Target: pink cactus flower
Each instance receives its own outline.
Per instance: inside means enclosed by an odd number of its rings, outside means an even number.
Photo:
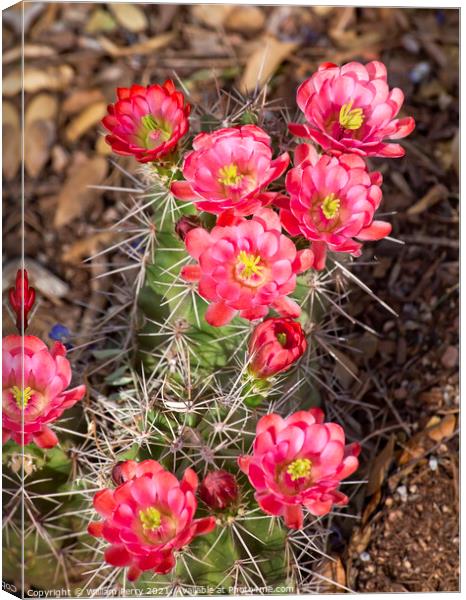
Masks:
[[[312,242],[312,247],[315,257],[314,268],[320,269],[324,268],[327,248],[336,252],[346,252],[358,257],[361,253],[361,243],[352,239],[355,237],[363,241],[383,239],[391,232],[390,223],[373,219],[382,197],[381,187],[382,177],[379,172],[368,172],[364,160],[360,157],[353,154],[343,154],[338,157],[333,157],[326,155],[319,156],[313,146],[306,144],[298,145],[295,154],[295,167],[288,172],[286,180],[286,187],[290,197],[281,196],[279,203],[282,208],[280,215],[283,226],[293,236],[303,236]]]
[[[66,409],[70,408],[83,397],[86,389],[84,385],[65,391],[71,380],[71,369],[69,361],[65,357],[67,349],[60,343],[56,342],[50,351],[40,339],[34,336],[9,335],[2,339],[2,349],[3,393],[2,397],[3,415],[2,419],[3,433],[3,443],[12,438],[17,444],[28,444],[33,440],[40,448],[53,448],[58,442],[58,438],[48,425],[58,419]]]
[[[264,317],[271,306],[283,316],[300,316],[300,307],[286,296],[294,290],[296,283],[296,275],[312,266],[313,256],[310,250],[297,251],[293,242],[286,236],[282,234],[279,216],[271,209],[263,208],[250,220],[234,218],[231,225],[215,226],[210,233],[201,227],[189,231],[185,239],[186,247],[190,255],[199,262],[195,265],[188,265],[182,269],[181,275],[186,281],[199,281],[198,291],[200,295],[211,303],[206,312],[206,321],[213,326],[222,326],[229,322],[238,312],[241,317],[252,320]]]
[[[270,204],[278,194],[264,191],[269,184],[283,174],[289,163],[289,156],[286,152],[272,161],[271,138],[259,127],[250,124],[242,127],[221,129],[211,133],[201,133],[193,141],[194,150],[187,155],[184,161],[183,172],[186,181],[173,182],[171,192],[179,199],[193,202],[199,210],[219,215],[226,210],[233,210],[235,215],[245,216],[253,214],[261,207]]]
[[[404,93],[398,88],[389,89],[387,81],[387,72],[384,63],[373,61],[365,65],[357,62],[350,62],[340,68],[332,63],[326,63],[297,89],[297,104],[305,115],[308,124],[289,124],[289,130],[298,137],[311,138],[325,150],[337,154],[350,152],[364,156],[402,157],[405,150],[398,144],[388,143],[384,140],[390,140],[404,138],[412,132],[416,124],[412,117],[396,118],[404,100]]]
[[[94,507],[104,520],[97,522],[91,522],[88,527],[89,533],[95,537],[102,537],[111,544],[106,550],[104,556],[106,562],[115,567],[128,567],[128,580],[135,581],[144,570],[165,575],[175,567],[174,552],[189,544],[196,536],[210,533],[215,528],[215,517],[209,517],[193,520],[197,506],[195,494],[198,485],[198,477],[192,469],[186,469],[181,482],[154,460],[146,460],[139,463],[130,460],[126,466],[120,465],[119,476],[123,481],[115,490],[103,489],[94,495]]]
[[[303,505],[312,515],[319,516],[329,513],[333,505],[346,505],[349,499],[338,490],[341,480],[352,474],[358,467],[358,456],[360,449],[359,444],[352,444],[345,447],[345,437],[343,429],[336,423],[323,423],[324,417],[322,410],[313,408],[308,411],[299,411],[284,419],[276,414],[270,414],[260,419],[257,425],[252,455],[239,457],[238,462],[241,469],[248,477],[256,491],[255,497],[263,511],[270,515],[283,516],[287,527],[294,529],[301,529],[303,525]]]
[[[106,136],[107,142],[115,153],[122,155],[132,155],[141,163],[156,161],[173,151],[181,138],[187,133],[189,126],[190,105],[184,103],[184,98],[182,93],[176,90],[172,81],[168,80],[162,85],[150,85],[146,87],[134,85],[129,88],[117,88],[118,101],[108,106],[108,115],[103,118],[102,123],[111,134]]]

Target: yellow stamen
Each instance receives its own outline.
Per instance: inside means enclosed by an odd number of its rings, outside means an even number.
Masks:
[[[343,105],[340,110],[339,117],[339,122],[342,127],[346,129],[353,130],[359,129],[362,125],[364,118],[363,110],[359,108],[352,109],[353,101],[352,99],[349,103]]]
[[[16,386],[11,387],[11,393],[12,393],[19,408],[24,409],[26,408],[31,397],[34,391],[29,387],[27,387],[23,390]]]
[[[148,507],[148,508],[139,512],[139,518],[142,525],[144,531],[150,531],[156,529],[160,526],[161,522],[161,513],[154,507]]]
[[[325,197],[321,204],[321,208],[324,215],[327,219],[331,219],[338,215],[341,203],[340,199],[335,197],[335,193],[331,193]]]
[[[297,459],[290,464],[287,469],[287,473],[289,474],[292,481],[309,476],[311,471],[312,465],[311,460],[305,458]]]
[[[238,254],[238,260],[244,265],[244,269],[240,272],[242,277],[248,279],[255,275],[260,275],[264,267],[260,265],[261,257],[253,254],[249,254],[243,250]]]
[[[226,186],[231,186],[238,185],[241,181],[243,177],[238,171],[237,165],[232,163],[221,168],[218,170],[219,177],[218,181]]]

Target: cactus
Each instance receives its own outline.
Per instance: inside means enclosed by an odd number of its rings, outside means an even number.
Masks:
[[[297,320],[308,341],[299,361],[267,377],[258,377],[251,368],[251,349],[247,346],[255,325],[238,314],[221,327],[212,324],[206,314],[209,305],[194,283],[182,277],[183,268],[193,263],[187,249],[186,236],[195,226],[211,232],[217,216],[197,209],[192,203],[176,199],[171,190],[172,183],[182,181],[182,157],[196,133],[249,124],[267,125],[273,133],[273,146],[280,146],[285,136],[285,121],[268,112],[263,92],[250,101],[241,100],[222,115],[222,97],[217,104],[194,115],[190,135],[173,147],[164,137],[165,156],[146,155],[141,149],[136,156],[143,163],[137,179],[129,173],[130,180],[138,183],[115,227],[120,241],[106,250],[127,262],[107,274],[114,276],[114,285],[108,296],[111,311],[96,323],[99,342],[83,351],[74,366],[77,377],[87,376],[88,399],[68,412],[56,428],[61,444],[49,451],[25,445],[23,461],[18,456],[18,447],[11,440],[4,448],[4,469],[6,481],[4,577],[21,587],[16,571],[22,534],[24,538],[26,588],[51,589],[69,588],[71,595],[102,595],[102,590],[142,590],[143,595],[272,593],[303,593],[320,591],[319,563],[326,555],[332,515],[316,516],[307,511],[300,529],[287,528],[284,518],[262,511],[250,479],[238,468],[238,457],[251,454],[258,420],[268,414],[288,415],[322,406],[321,389],[332,392],[325,382],[329,356],[340,361],[336,347],[341,344],[339,318],[347,315],[348,282],[363,285],[352,273],[349,260],[340,254],[329,255],[326,270],[296,268],[296,284],[290,295],[301,309]],[[198,496],[196,518],[215,517],[215,529],[175,549],[176,564],[165,573],[144,570],[136,581],[127,581],[128,570],[106,563],[108,540],[97,536],[92,503],[97,491],[124,484],[111,478],[119,461],[141,461],[152,460],[179,478],[191,468],[201,480],[220,469],[235,478],[238,492],[221,508]],[[324,408],[339,420],[342,410],[330,395]],[[158,511],[141,516],[143,528],[161,522]],[[309,245],[297,235],[293,239],[302,261]],[[291,472],[293,481],[312,465],[307,459]],[[283,181],[271,182],[272,195],[277,199],[283,191]],[[236,170],[221,171],[227,185],[237,180]],[[163,93],[176,99],[173,84],[165,84]],[[147,136],[159,121],[144,119]],[[181,132],[189,109],[185,108],[178,125]],[[25,511],[23,529],[19,507],[23,499]],[[328,210],[338,208],[334,198],[326,204]],[[243,263],[253,274],[256,263]],[[17,491],[23,485],[23,498]],[[114,122],[103,122],[108,129]]]

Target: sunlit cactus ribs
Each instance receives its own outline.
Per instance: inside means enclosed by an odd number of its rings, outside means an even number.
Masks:
[[[283,113],[270,115],[263,92],[222,114],[221,103],[208,109],[192,104],[186,90],[172,82],[120,89],[103,122],[113,152],[135,158],[135,174],[127,174],[140,183],[127,215],[114,226],[122,241],[108,250],[120,249],[129,266],[115,270],[123,280],[109,296],[112,313],[99,324],[103,339],[89,353],[92,364],[88,399],[82,409],[86,426],[79,425],[77,440],[64,431],[59,447],[63,457],[41,454],[33,465],[39,475],[42,469],[63,468],[62,494],[51,517],[45,506],[36,510],[45,533],[41,540],[60,553],[62,573],[72,573],[72,585],[89,589],[116,586],[124,592],[130,586],[148,595],[319,592],[318,564],[326,554],[332,514],[343,513],[350,497],[340,489],[358,467],[359,444],[337,421],[340,413],[320,397],[326,358],[337,358],[332,338],[339,335],[335,317],[344,314],[351,259],[360,255],[362,245],[388,236],[392,227],[375,216],[382,199],[382,176],[367,165],[366,156],[401,157],[401,146],[386,141],[406,136],[414,126],[412,118],[396,119],[404,95],[398,89],[388,90],[385,66],[377,61],[364,65],[353,62],[339,68],[327,62],[299,88],[297,99],[307,123],[288,123]],[[3,397],[5,430],[16,442],[18,433],[11,423],[13,411],[28,410],[37,393],[51,405],[45,424],[84,395],[83,386],[69,390],[34,377],[34,361],[26,389],[19,388],[10,365]],[[49,352],[37,341],[37,351],[68,385],[70,372],[61,346]],[[27,433],[42,449],[56,445],[42,421]],[[74,521],[67,546],[52,527],[63,527],[69,517]],[[44,586],[39,576],[31,585]],[[8,352],[14,342],[5,338]]]

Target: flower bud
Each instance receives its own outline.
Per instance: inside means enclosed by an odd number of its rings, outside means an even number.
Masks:
[[[184,241],[189,231],[201,226],[200,220],[197,216],[193,215],[185,216],[180,218],[177,222],[175,226],[175,230],[178,236]]]
[[[124,483],[129,480],[134,478],[137,465],[136,461],[130,460],[120,461],[115,464],[112,470],[111,475],[114,484],[118,486]]]
[[[249,371],[255,378],[264,379],[280,373],[291,367],[303,354],[307,347],[305,335],[300,324],[289,318],[271,318],[265,320],[255,328],[249,343],[250,364]]]
[[[230,473],[224,470],[216,470],[208,473],[202,482],[199,491],[200,498],[210,507],[214,509],[224,509],[228,507],[238,499],[238,486],[235,477]]]

